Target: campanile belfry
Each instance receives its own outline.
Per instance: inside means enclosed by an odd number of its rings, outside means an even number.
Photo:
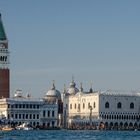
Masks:
[[[0,14],[0,98],[9,98],[10,86],[10,77],[9,62],[9,56],[8,45],[8,41],[4,28],[2,20],[1,13]]]

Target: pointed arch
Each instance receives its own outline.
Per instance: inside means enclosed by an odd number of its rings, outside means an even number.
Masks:
[[[130,109],[134,109],[134,103],[132,101],[130,104]]]
[[[117,103],[117,108],[120,109],[122,108],[122,103],[120,102]]]
[[[105,108],[109,108],[109,102],[106,102],[105,104]]]

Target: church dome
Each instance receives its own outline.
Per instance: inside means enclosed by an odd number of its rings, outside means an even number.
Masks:
[[[79,92],[78,88],[76,88],[76,85],[73,79],[70,83],[70,85],[68,89],[67,88],[67,93],[70,95],[74,95],[78,92]]]
[[[51,89],[46,93],[45,98],[47,99],[49,99],[52,100],[50,99],[55,100],[56,99],[61,100],[61,93],[57,90],[55,88],[54,82],[53,85],[52,89]]]

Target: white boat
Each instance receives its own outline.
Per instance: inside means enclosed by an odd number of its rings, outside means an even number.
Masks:
[[[33,130],[33,128],[29,126],[30,125],[26,122],[16,127],[16,130]]]

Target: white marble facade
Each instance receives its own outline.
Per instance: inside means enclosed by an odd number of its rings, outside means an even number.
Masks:
[[[64,112],[63,117],[64,115],[64,123],[65,127],[69,127],[73,124],[77,124],[81,123],[81,125],[88,124],[92,124],[98,127],[102,124],[103,124],[107,127],[119,127],[117,126],[126,127],[140,127],[140,93],[131,93],[119,91],[112,91],[110,90],[102,92],[103,91],[93,91],[91,87],[90,92],[84,92],[83,89],[82,84],[80,88],[76,93],[74,92],[70,94],[66,91],[70,91],[69,90],[65,90],[63,104]],[[75,88],[77,89],[74,85],[73,88],[73,92]]]

